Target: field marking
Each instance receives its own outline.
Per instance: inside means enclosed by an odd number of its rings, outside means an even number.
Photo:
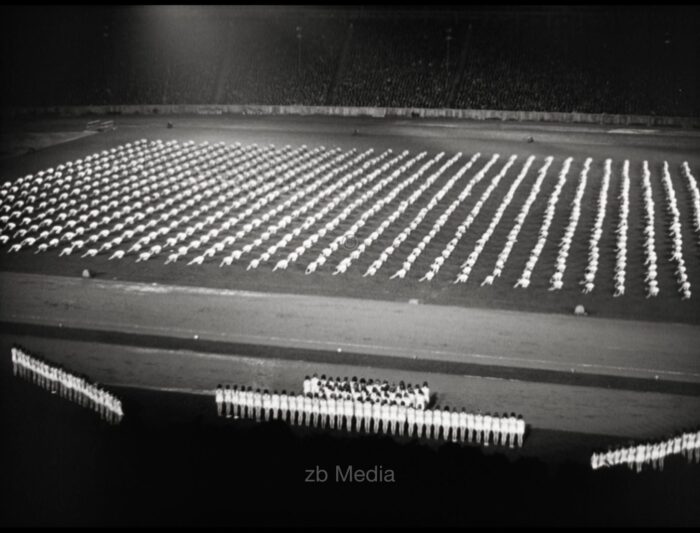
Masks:
[[[660,132],[660,130],[650,129],[612,129],[607,131],[609,132],[607,133],[616,134],[641,135],[658,135]]]
[[[296,347],[321,346],[338,350],[346,347],[363,349],[382,352],[386,355],[401,356],[396,354],[396,350],[404,350],[400,347],[374,344],[342,342],[247,334],[228,335],[206,330],[195,330],[181,327],[177,328],[151,325],[147,326],[109,321],[83,321],[70,319],[70,326],[91,329],[103,328],[109,330],[117,328],[126,333],[137,331],[146,332],[159,332],[182,338],[184,333],[194,335],[206,335],[207,339],[199,337],[204,341],[222,339],[232,342],[259,341],[252,344],[269,344],[270,341],[288,346],[289,342],[301,345]],[[418,354],[429,355],[441,355],[494,362],[514,362],[521,363],[520,368],[542,368],[528,363],[533,363],[558,367],[574,372],[573,367],[589,370],[599,369],[604,372],[623,371],[648,374],[700,378],[700,373],[620,366],[615,366],[576,362],[564,363],[550,360],[517,358],[518,357],[438,350],[413,349],[413,359],[417,359]],[[54,318],[36,315],[25,315],[12,314],[8,316],[21,322],[32,320],[41,324],[58,324],[62,328],[65,324]],[[409,351],[406,355],[412,355]]]
[[[197,389],[174,387],[162,387],[139,384],[129,384],[118,382],[111,382],[107,384],[113,387],[117,387],[133,389],[140,389],[161,392],[176,393],[192,395],[210,396],[214,397],[214,391],[212,390]]]

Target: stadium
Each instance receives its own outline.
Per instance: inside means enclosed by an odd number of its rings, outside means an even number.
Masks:
[[[700,96],[696,7],[648,8],[519,7],[427,8],[220,6],[117,6],[98,8],[3,8],[3,107],[0,200],[0,320],[4,442],[3,525],[217,524],[688,525],[700,523],[693,490],[700,479],[695,435],[700,427],[700,191]],[[348,431],[303,424],[218,417],[214,394],[221,384],[296,395],[310,376],[430,385],[429,410],[521,419],[527,425],[521,446],[473,441],[445,422],[430,438],[408,434],[366,435],[356,410]],[[83,407],[42,391],[15,366],[16,347],[49,366],[80,376],[124,401],[124,419],[118,425],[99,422]],[[334,471],[338,467],[396,474],[397,483],[305,483],[304,471]],[[639,460],[611,452],[646,446]]]

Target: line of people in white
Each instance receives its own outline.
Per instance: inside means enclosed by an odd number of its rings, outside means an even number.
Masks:
[[[683,244],[681,230],[680,212],[678,208],[675,191],[672,183],[668,167],[668,163],[664,162],[662,177],[662,182],[666,193],[667,201],[667,210],[672,217],[672,221],[669,227],[669,235],[673,241],[673,253],[668,261],[675,261],[677,265],[676,274],[680,292],[683,300],[690,299],[692,295],[691,290],[691,285],[689,281],[683,255]]]
[[[687,161],[686,161],[681,164],[682,173],[687,180],[692,202],[694,219],[694,228],[696,233],[700,234],[700,192],[695,178],[692,173],[689,165]]]
[[[138,263],[167,253],[167,265],[189,256],[188,265],[199,265],[224,252],[223,267],[262,246],[263,250],[246,265],[252,270],[274,260],[274,270],[285,270],[340,227],[354,212],[377,195],[377,201],[337,236],[305,268],[307,275],[316,272],[349,240],[354,239],[364,226],[375,225],[364,240],[335,266],[334,274],[343,274],[420,199],[462,154],[457,154],[429,175],[428,170],[446,155],[439,152],[411,176],[404,173],[427,155],[424,151],[408,160],[408,150],[394,157],[389,149],[374,157],[372,149],[364,151],[318,148],[247,145],[202,144],[139,140],[0,185],[0,245],[9,244],[10,253],[32,248],[38,253],[58,248],[60,255],[71,255],[80,250],[85,258],[109,252],[111,261],[133,255]],[[454,174],[369,266],[363,275],[372,277],[413,234],[431,211],[481,155],[476,154]],[[406,278],[425,249],[500,156],[496,153],[440,216],[391,277]],[[661,175],[671,220],[670,229],[678,286],[683,299],[691,298],[691,287],[682,251],[680,216],[667,162]],[[434,280],[515,160],[514,154],[491,182],[420,281]],[[630,183],[629,162],[625,160],[620,195],[620,216],[616,230],[615,297],[625,294]],[[653,218],[654,208],[648,164],[644,161],[643,180],[647,297],[658,295]],[[592,292],[597,271],[610,172],[607,160],[589,247],[588,267],[581,282],[584,293]],[[537,242],[515,287],[529,288],[533,269],[544,247],[572,158],[567,158],[547,207]],[[586,177],[581,178],[549,289],[561,289],[574,231],[579,218]],[[519,176],[505,195],[486,230],[461,268],[455,283],[466,280],[511,200]],[[534,188],[526,200],[490,275],[481,284],[490,285],[500,276],[539,187]],[[700,233],[700,193],[687,161],[681,167],[691,196],[695,231]],[[396,200],[399,205],[379,223],[371,219]],[[266,249],[265,243],[297,221],[301,222]],[[324,224],[326,218],[347,203],[343,210]],[[400,203],[397,196],[404,191],[411,194]],[[287,255],[281,259],[273,257],[288,247]],[[391,191],[382,196],[380,192],[391,185]],[[383,174],[400,164],[389,176]],[[244,243],[229,252],[234,243]]]
[[[453,283],[466,283],[473,268],[497,227],[501,220],[503,214],[510,204],[518,188],[522,182],[536,157],[530,155],[508,190],[493,216],[489,225],[481,236],[476,242],[474,248],[465,261],[460,266],[461,270],[455,279]]]
[[[481,181],[491,167],[500,156],[495,153],[482,169],[473,176],[462,190],[456,199],[447,207],[433,225],[430,230],[412,250],[407,257],[407,261],[412,265],[440,231],[454,211],[471,193],[473,187]],[[455,248],[459,240],[459,236],[454,236],[447,244],[439,257],[434,261],[430,271],[423,276],[419,281],[432,280],[437,271],[444,261],[452,252]],[[384,262],[384,256],[382,255],[370,265],[364,276],[370,275],[374,275]],[[469,168],[463,167],[457,174],[460,178]],[[476,154],[472,159],[474,162],[476,156],[480,156],[480,154]],[[466,166],[470,168],[472,160]]]
[[[696,463],[700,463],[700,430],[693,432],[685,432],[660,441],[643,443],[623,447],[611,448],[604,452],[594,452],[591,457],[591,466],[593,470],[621,465],[626,465],[631,469],[635,469],[637,473],[641,472],[645,465],[650,465],[655,470],[663,470],[665,458],[674,455],[683,455],[689,464],[693,459]]]
[[[498,446],[522,447],[526,428],[523,418],[514,414],[502,416],[478,413],[474,414],[446,408],[422,409],[407,405],[336,398],[332,396],[328,399],[320,395],[298,393],[292,394],[264,391],[243,387],[218,385],[214,394],[218,416],[251,419],[258,422],[280,420],[293,425],[301,425],[324,429],[336,429],[351,432],[386,434],[439,440],[438,439]]]
[[[369,268],[365,275],[372,275],[398,250],[401,245],[419,225],[427,215],[444,196],[475,162],[481,155],[477,153],[450,178],[447,182],[431,199],[428,203],[414,218],[409,225],[404,228],[389,246],[384,249],[376,261],[374,269]],[[408,205],[402,204],[395,213],[397,218],[420,197],[425,190],[457,159],[453,158],[440,170],[439,174],[425,184],[409,198]],[[410,270],[418,255],[414,253],[409,255],[404,261],[401,268],[392,275],[389,279],[403,279]],[[432,238],[436,232],[432,228],[426,237]],[[456,155],[461,157],[461,152]]]
[[[302,224],[298,224],[264,252],[249,262],[247,269],[254,269],[267,262],[281,249],[286,248],[292,240],[300,236],[302,232],[306,232],[324,217],[358,190],[373,182],[380,174],[407,157],[407,152],[403,152],[369,173],[363,176],[367,170],[381,162],[392,153],[390,149],[367,161],[349,173],[351,167],[359,164],[363,160],[357,158],[348,162],[341,167],[332,170],[322,180],[324,184],[328,179],[345,172],[342,178],[329,185],[302,205],[283,217],[278,222],[270,224],[257,239],[239,249],[235,250],[222,262],[222,266],[235,260],[263,245],[269,237],[306,214],[325,198],[345,187],[320,209],[306,218]],[[331,221],[309,236],[286,257],[287,262],[294,262],[330,231],[334,230],[339,221]],[[286,210],[289,199],[277,207]],[[362,196],[370,194],[367,190]],[[310,189],[317,188],[315,183]]]
[[[414,218],[409,225],[404,228],[394,240],[391,245],[384,249],[377,260],[369,267],[363,276],[374,275],[419,225],[427,215],[464,174],[471,168],[481,154],[477,153],[450,178],[447,182],[431,199],[428,203]],[[440,176],[436,175],[430,182],[425,184],[409,198],[408,205],[402,205],[389,217],[396,219],[421,196],[420,195]],[[404,260],[401,268],[392,275],[390,279],[398,278],[403,279],[410,270],[419,253],[413,252]],[[381,228],[379,232],[375,231],[371,236],[373,241],[377,239],[386,228]],[[360,257],[359,251],[353,251],[350,255],[350,259],[354,260]],[[432,229],[424,238],[431,239],[437,231]],[[452,164],[452,160],[440,170],[440,175]],[[456,154],[461,157],[461,153]]]
[[[564,162],[562,168],[559,173],[557,182],[554,189],[549,197],[547,207],[539,230],[538,241],[530,252],[530,256],[520,277],[513,288],[528,288],[530,285],[532,272],[537,263],[548,238],[550,227],[556,211],[556,206],[563,187],[566,182],[567,177],[573,158],[569,157]]]
[[[340,149],[326,150],[323,146],[311,151],[306,155],[289,161],[279,161],[271,171],[271,176],[277,176],[274,180],[258,185],[245,197],[233,202],[234,208],[240,208],[255,198],[255,202],[242,212],[238,211],[219,227],[218,231],[225,231],[229,234],[225,239],[190,261],[187,266],[195,264],[200,265],[206,260],[212,258],[268,221],[271,215],[257,216],[266,206],[284,195],[290,195],[282,205],[270,209],[275,214],[298,200],[301,194],[298,190],[330,166],[341,164],[350,153],[338,153]],[[178,252],[185,256],[191,248],[198,249],[203,242],[204,236],[195,239]],[[234,235],[231,227],[239,227]],[[252,243],[248,243],[246,249],[252,248]]]
[[[644,281],[647,283],[647,298],[659,296],[657,257],[655,243],[655,206],[653,198],[649,167],[647,161],[643,161],[642,182],[645,219],[645,226],[644,230],[645,240],[644,244],[646,273]]]
[[[603,224],[605,219],[611,174],[611,169],[612,159],[606,159],[604,166],[604,172],[598,197],[596,217],[589,242],[589,247],[588,264],[584,273],[584,279],[579,283],[585,287],[581,290],[585,294],[592,292],[595,287],[595,280],[599,265],[600,253],[599,243],[603,233]]]
[[[380,255],[368,268],[363,275],[363,277],[374,276],[377,272],[384,264],[395,250],[405,239],[409,233],[416,229],[428,213],[443,197],[447,191],[451,189],[454,185],[473,165],[476,160],[481,156],[477,152],[466,165],[462,166],[458,172],[445,184],[441,190],[436,193],[426,207],[421,210],[408,227],[404,228],[401,239],[395,239],[395,245],[384,250]],[[433,226],[426,236],[425,234],[421,241],[411,252],[406,258],[402,266],[403,273],[395,273],[395,276],[404,277],[423,250],[436,234],[439,230],[438,221]],[[371,235],[370,243],[379,238],[380,232],[375,230]],[[382,233],[386,227],[380,227]]]
[[[430,175],[417,187],[407,199],[401,201],[399,205],[384,221],[392,224],[411,206],[420,198],[427,189],[448,169],[461,157],[461,153],[458,153],[443,164],[443,165]],[[363,214],[361,218],[354,223],[339,239],[345,240],[354,238],[357,233],[377,211],[371,209]],[[359,256],[364,250],[364,242],[360,247],[352,251],[350,256],[346,257],[339,262],[333,274],[335,275],[345,273],[354,259],[359,258]],[[389,246],[385,252],[400,244],[408,236],[405,231],[396,237],[393,244]],[[380,227],[376,231],[379,233]]]
[[[499,223],[505,211],[510,204],[516,192],[526,175],[536,156],[529,156],[521,170],[503,198],[491,220],[487,228],[478,240],[473,250],[465,262],[460,265],[461,270],[453,283],[466,283],[475,264]]]
[[[581,211],[581,202],[586,189],[588,172],[593,158],[587,158],[585,161],[579,177],[579,181],[576,189],[568,224],[561,242],[558,253],[555,266],[555,271],[550,280],[550,291],[563,289],[563,277],[566,269],[569,252],[580,217]]]
[[[315,373],[312,377],[306,376],[303,382],[303,393],[319,395],[328,399],[332,396],[338,397],[345,400],[350,399],[364,401],[368,400],[374,403],[383,401],[392,404],[402,404],[416,408],[426,409],[430,403],[430,390],[427,381],[420,386],[411,384],[407,384],[402,381],[398,384],[389,384],[387,380],[382,381],[355,377],[349,378],[334,378],[323,375],[319,377]]]
[[[303,253],[311,249],[316,242],[328,234],[333,232],[339,226],[357,209],[370,200],[393,182],[399,178],[409,169],[425,157],[426,153],[422,152],[401,165],[388,176],[384,177],[370,189],[358,197],[332,219],[306,239],[304,243],[275,264],[273,271],[279,269],[286,270],[290,264],[295,263]],[[319,267],[325,264],[328,258],[350,237],[344,234],[335,238],[314,261],[307,265],[306,271],[307,275],[312,273]],[[305,231],[323,218],[334,206],[328,206],[307,219],[303,225],[298,227],[295,232]],[[387,202],[393,199],[402,183],[398,184],[387,196],[377,201],[370,210],[370,214],[365,216],[371,216]],[[370,175],[371,179],[383,173],[407,156],[409,152],[404,152],[399,156],[391,160]],[[435,157],[423,165],[422,169],[429,168],[435,161]]]
[[[173,168],[166,162],[167,172],[177,174],[187,186],[183,194],[189,199],[183,202],[179,195],[168,198],[153,209],[153,214],[162,213],[158,219],[161,225],[160,229],[139,237],[130,249],[116,251],[109,259],[120,259],[132,252],[139,252],[138,261],[148,260],[167,250],[169,254],[165,263],[169,264],[184,256],[192,249],[196,249],[217,237],[222,230],[227,230],[232,223],[230,218],[217,228],[207,228],[220,221],[233,210],[241,207],[256,196],[258,188],[264,180],[271,178],[270,171],[263,172],[268,166],[285,158],[299,159],[300,150],[291,150],[288,146],[278,151],[272,147],[260,148],[254,146],[227,153],[227,147],[217,145],[211,148],[211,155],[207,146],[194,147],[190,145],[190,155],[184,154],[185,149],[176,151],[175,162],[179,164]],[[109,250],[123,241],[145,233],[144,228],[155,222],[152,217],[148,224],[127,229],[122,235],[102,247]],[[192,168],[207,177],[205,184],[193,183],[194,177],[184,180]],[[210,253],[226,245],[227,239],[212,245],[205,253]],[[179,228],[179,232],[170,237],[166,236]],[[152,243],[151,248],[145,251],[140,250]],[[260,170],[261,174],[255,174],[255,170]],[[204,199],[212,199],[205,203]]]
[[[222,191],[221,182],[207,165],[204,152],[215,150],[216,159],[211,162],[220,164],[216,171],[233,179],[237,176],[229,168],[241,163],[240,169],[248,168],[250,161],[245,162],[246,157],[261,161],[268,159],[254,146],[243,149],[239,146],[195,147],[189,142],[182,147],[157,142],[147,145],[143,142],[127,145],[58,167],[56,172],[39,173],[34,179],[46,178],[46,186],[56,188],[67,182],[63,187],[71,190],[71,195],[79,194],[84,203],[77,205],[75,197],[50,208],[39,216],[56,214],[57,223],[75,215],[79,222],[70,218],[63,226],[54,223],[50,233],[62,236],[40,245],[38,251],[45,251],[66,240],[70,245],[62,250],[62,255],[69,255],[76,249],[82,249],[87,244],[105,240],[111,233],[114,238],[99,248],[90,249],[85,255],[93,255],[111,248],[159,224],[161,228],[157,232],[153,231],[137,244],[139,248],[148,241],[155,239],[209,209],[212,204],[202,205],[202,200]],[[118,221],[114,227],[77,240],[86,233],[85,227],[79,226],[73,231],[63,231],[74,228],[80,221],[91,230],[97,230],[113,221]],[[193,207],[198,207],[193,214],[171,222],[167,227],[164,222]],[[241,188],[235,188],[218,201],[227,201],[231,194],[238,194]],[[182,239],[195,232],[197,228],[188,228],[188,232],[177,235]],[[154,215],[173,206],[177,205],[157,220]],[[242,150],[249,152],[245,158],[231,157]],[[92,187],[90,204],[84,192]],[[123,257],[127,252],[121,249],[113,258]],[[48,204],[57,203],[56,195],[48,199]],[[82,179],[91,181],[81,189]],[[55,221],[50,218],[44,221],[50,225]],[[101,207],[88,212],[90,206]],[[149,219],[145,224],[140,224],[148,215]],[[95,220],[101,213],[105,215],[99,220]],[[71,206],[77,206],[69,211],[64,211]]]
[[[481,210],[483,206],[510,168],[514,163],[518,156],[512,155],[498,173],[493,176],[487,188],[482,194],[467,216],[459,226],[455,232],[453,239],[446,245],[441,254],[434,259],[429,272],[421,278],[421,281],[431,281],[454,251],[457,245],[463,237]],[[481,172],[485,174],[488,169],[500,156],[496,153],[491,161]]]
[[[549,156],[545,159],[545,163],[540,169],[536,180],[527,198],[515,220],[515,223],[508,235],[504,246],[497,258],[493,271],[482,281],[481,286],[488,285],[492,285],[495,279],[500,277],[509,257],[513,247],[517,241],[517,238],[528,215],[531,207],[540,192],[542,184],[553,161],[553,157]]]
[[[472,190],[484,177],[488,171],[498,159],[499,155],[495,154],[490,159],[470,180],[457,197],[443,212],[433,225],[431,229],[411,251],[407,259],[412,258],[411,265],[419,257],[430,243],[440,231],[454,211],[471,194]],[[459,232],[447,243],[440,256],[434,260],[430,270],[419,281],[431,280],[444,262],[449,257],[456,247],[461,236]],[[373,275],[383,264],[385,260],[382,254],[375,262],[371,264],[365,275]]]
[[[381,210],[384,206],[389,204],[406,188],[413,185],[417,181],[435,164],[439,163],[444,157],[443,151],[431,159],[408,178],[398,184],[385,196],[379,199],[356,220],[349,229],[334,239],[318,256],[314,263],[320,266],[349,239],[354,239],[357,232],[366,224],[368,220]],[[394,222],[408,206],[410,200],[403,200],[397,209],[380,224],[372,235],[368,236],[351,254],[340,261],[336,266],[333,275],[345,273],[353,260],[359,256],[379,235],[387,227]],[[457,160],[454,157],[445,163],[436,171],[429,175],[423,183],[419,185],[414,194],[418,191],[422,194],[421,187],[427,183],[431,183]]]
[[[625,160],[622,171],[622,178],[621,191],[618,197],[620,201],[620,211],[618,225],[616,229],[617,240],[616,249],[616,262],[614,272],[614,285],[615,291],[612,297],[618,297],[624,295],[625,289],[627,258],[627,246],[629,223],[628,225],[629,209],[629,190],[630,186],[629,171],[629,161]]]
[[[47,363],[27,353],[22,348],[12,346],[11,351],[13,374],[31,382],[80,405],[94,410],[104,419],[112,424],[120,423],[123,413],[121,401],[113,394],[103,389],[99,385],[88,382],[86,378],[70,373],[59,367]]]
[[[333,231],[356,209],[369,200],[427,155],[422,151],[419,155],[412,158],[379,182],[369,191],[356,200],[322,228],[312,235],[312,238],[320,238]],[[325,264],[329,257],[345,244],[349,237],[345,235],[341,235],[328,244],[316,258],[308,264],[305,270],[306,275],[310,275]],[[372,243],[369,236],[364,242],[360,244],[357,250],[363,250]],[[371,209],[371,213],[375,212],[379,206],[383,206],[386,200],[381,198]],[[423,165],[422,169],[426,169],[433,165],[436,160],[432,159]],[[318,213],[313,216],[320,220],[326,213]],[[383,173],[388,169],[380,169],[377,173]],[[386,220],[383,224],[390,224]],[[288,256],[287,261],[293,258]],[[403,153],[407,155],[408,151]]]
[[[297,192],[266,213],[262,215],[262,222],[274,221],[266,226],[258,238],[233,251],[221,262],[220,266],[229,266],[243,256],[262,246],[273,236],[300,218],[325,198],[343,187],[346,187],[313,216],[307,217],[304,223],[287,232],[282,238],[249,263],[248,269],[258,268],[260,264],[269,261],[280,249],[284,249],[288,244],[357,190],[372,182],[383,170],[389,168],[406,156],[406,151],[360,179],[367,170],[378,164],[391,154],[392,150],[387,150],[375,157],[364,161],[374,151],[370,149],[337,167],[328,170],[323,177],[309,185],[305,190]],[[301,254],[328,231],[332,231],[334,226],[328,224],[320,234],[312,235],[304,242],[304,246],[292,253]],[[300,206],[283,216],[279,216],[305,197],[316,191],[321,185],[326,185],[323,189]],[[236,238],[242,238],[248,233],[257,229],[256,224],[243,226]],[[314,171],[315,176],[322,173]],[[334,179],[341,175],[341,179]]]

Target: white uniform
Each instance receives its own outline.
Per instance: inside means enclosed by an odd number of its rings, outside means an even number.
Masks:
[[[457,411],[453,411],[445,410],[442,415],[443,419],[444,436],[445,440],[451,440],[452,442],[456,441],[455,436],[458,429],[458,415]]]
[[[483,417],[484,444],[485,446],[489,446],[491,432],[492,428],[492,417],[488,414]]]
[[[373,404],[368,397],[363,403],[364,432],[370,432],[370,425],[372,418],[372,410]]]
[[[296,420],[297,406],[297,398],[294,394],[290,395],[288,400],[289,410],[289,420],[290,424],[295,424]]]
[[[312,397],[311,402],[311,426],[320,426],[320,401],[317,397]]]
[[[280,394],[279,406],[280,410],[280,418],[286,423],[288,419],[289,407],[289,401],[290,397],[286,394]]]
[[[344,412],[346,427],[347,431],[352,431],[353,427],[354,405],[352,399],[349,398],[345,400],[344,405],[345,409]]]
[[[407,410],[406,405],[402,404],[398,406],[398,421],[397,419],[398,427],[398,432],[400,436],[404,436],[407,419]]]
[[[424,429],[425,423],[425,410],[421,407],[417,407],[415,411],[416,434],[419,438],[423,436]]]
[[[518,418],[516,422],[517,432],[517,438],[518,446],[522,447],[523,445],[524,435],[526,430],[526,426],[525,422],[522,418]]]
[[[424,412],[424,419],[425,433],[427,438],[432,438],[433,420],[433,410],[427,409]]]
[[[263,405],[262,398],[262,393],[258,392],[254,392],[253,398],[254,412],[255,419],[258,423],[260,421],[262,412]]]
[[[388,404],[381,404],[381,409],[380,416],[382,431],[385,434],[389,432],[390,412],[390,408]]]
[[[296,424],[301,425],[305,424],[306,396],[300,393],[296,397],[297,413]]]
[[[372,403],[372,426],[371,431],[374,433],[378,433],[380,427],[382,410],[381,405],[378,400]]]
[[[459,433],[458,438],[460,442],[464,442],[467,438],[468,418],[468,414],[463,410],[459,412]]]
[[[311,418],[312,414],[313,406],[312,398],[308,395],[304,397],[303,408],[302,417],[303,415],[302,422],[305,425],[311,425]]]
[[[451,411],[451,441],[456,442],[460,438],[458,435],[460,432],[460,413],[456,411]]]
[[[262,418],[266,421],[270,420],[271,397],[267,391],[262,394]]]
[[[429,403],[430,393],[429,388],[426,383],[426,385],[421,386],[422,400],[424,407],[427,407]]]
[[[640,444],[636,448],[635,458],[635,462],[637,470],[637,472],[640,472],[644,461],[644,446]]]
[[[318,402],[319,404],[320,423],[321,427],[325,429],[327,424],[328,414],[328,402],[325,397],[321,397]]]
[[[337,408],[337,400],[333,397],[328,398],[328,406],[329,418],[330,428],[334,430],[336,426]]]
[[[215,392],[215,400],[217,408],[217,414],[218,416],[222,416],[223,394],[223,392],[221,388],[217,388]]]
[[[474,417],[474,428],[476,436],[476,443],[482,443],[483,423],[483,416],[478,412]]]
[[[224,409],[226,417],[229,418],[231,417],[232,403],[232,392],[230,388],[226,387],[224,390]]]
[[[392,434],[397,434],[398,418],[399,418],[398,413],[398,407],[396,403],[392,403],[389,408],[390,424],[390,430]]]
[[[234,387],[233,392],[233,403],[234,405],[233,414],[235,418],[240,418],[243,416],[244,402],[244,391],[242,387]]]
[[[696,446],[695,437],[695,433],[687,433],[687,448],[686,455],[689,463],[694,457],[695,448]]]
[[[416,408],[412,405],[408,405],[410,406],[406,409],[407,430],[408,436],[413,436],[416,422]]]
[[[500,445],[501,431],[501,418],[495,415],[492,419],[492,426],[494,445]]]
[[[275,420],[279,418],[280,414],[280,395],[276,392],[272,394],[271,400],[272,414],[272,419]]]

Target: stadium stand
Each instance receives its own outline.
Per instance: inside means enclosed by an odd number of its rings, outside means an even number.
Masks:
[[[599,113],[698,117],[698,44],[696,34],[680,9],[672,16],[660,8],[656,14],[621,9],[534,13],[513,17],[504,12],[421,13],[420,17],[349,9],[332,15],[321,10],[287,10],[261,17],[253,10],[207,11],[190,12],[184,11],[156,21],[145,8],[99,11],[91,24],[81,20],[56,25],[57,12],[32,13],[31,23],[3,27],[2,43],[4,54],[2,87],[6,105],[240,104],[261,105],[321,105]],[[17,46],[30,47],[29,61],[17,59],[11,52]],[[52,49],[32,48],[31,43],[49,35]]]

